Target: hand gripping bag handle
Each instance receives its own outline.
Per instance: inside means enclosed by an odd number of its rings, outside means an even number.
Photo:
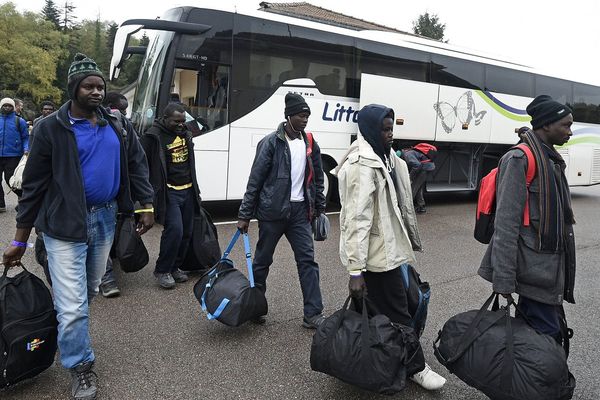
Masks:
[[[251,287],[255,287],[254,277],[253,273],[251,255],[251,251],[249,237],[248,233],[243,233],[244,247],[245,254],[248,273],[248,278]],[[242,232],[238,229],[234,234],[222,257],[221,256],[221,261],[228,259],[228,257],[238,239]]]

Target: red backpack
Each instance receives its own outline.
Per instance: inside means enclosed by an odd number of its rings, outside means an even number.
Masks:
[[[474,236],[477,241],[486,244],[490,243],[494,230],[494,223],[496,207],[496,195],[498,166],[489,172],[486,176],[481,179],[479,194],[478,198]],[[534,177],[536,170],[535,158],[531,150],[527,145],[523,143],[513,147],[521,149],[526,155],[528,164],[526,175],[526,184],[528,189]],[[524,226],[529,226],[530,222],[528,194],[527,195],[523,219]]]

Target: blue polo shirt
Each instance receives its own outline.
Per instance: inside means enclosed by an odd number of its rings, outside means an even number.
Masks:
[[[86,118],[81,119],[73,118],[69,112],[69,117],[75,136],[77,144],[87,205],[90,206],[97,205],[111,201],[117,196],[120,183],[120,143],[116,133],[110,125],[102,126],[97,125],[93,126]]]

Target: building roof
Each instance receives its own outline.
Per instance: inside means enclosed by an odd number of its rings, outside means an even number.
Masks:
[[[304,2],[279,3],[261,2],[259,10],[273,13],[327,24],[353,30],[374,30],[408,34],[412,34],[382,25],[349,16]]]

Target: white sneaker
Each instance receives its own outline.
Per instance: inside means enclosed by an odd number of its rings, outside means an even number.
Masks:
[[[446,379],[432,370],[426,362],[424,369],[410,377],[411,380],[427,390],[437,390],[442,388],[446,382]]]

